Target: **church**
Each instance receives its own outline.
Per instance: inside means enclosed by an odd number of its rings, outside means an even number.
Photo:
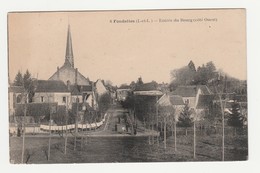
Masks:
[[[47,80],[63,81],[66,86],[71,93],[71,102],[73,103],[80,102],[80,103],[85,102],[89,103],[90,106],[94,108],[97,106],[96,100],[96,96],[94,83],[80,73],[78,69],[74,67],[74,58],[73,53],[72,38],[71,34],[70,25],[68,27],[66,48],[65,59],[64,63],[61,67],[57,67],[57,71]]]
[[[57,71],[48,79],[51,80],[60,80],[64,82],[65,84],[70,85],[78,85],[87,86],[91,85],[89,79],[85,77],[79,72],[77,68],[74,68],[74,60],[72,44],[72,40],[71,36],[70,25],[68,27],[66,48],[65,61],[62,67],[57,67]]]

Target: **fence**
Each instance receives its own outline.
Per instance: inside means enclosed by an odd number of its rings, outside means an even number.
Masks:
[[[31,134],[40,133],[46,133],[51,130],[52,131],[56,131],[56,132],[68,130],[72,130],[75,129],[76,125],[74,124],[64,125],[60,126],[56,125],[44,125],[42,124],[39,126],[30,127],[26,126],[25,129],[25,133],[33,133]],[[78,129],[85,130],[89,129],[98,128],[103,125],[107,116],[107,114],[105,114],[103,119],[99,122],[88,124],[90,123],[78,123]],[[9,133],[12,134],[17,134],[18,132],[18,126],[16,125],[10,125],[9,128]],[[22,130],[21,127],[20,130]]]

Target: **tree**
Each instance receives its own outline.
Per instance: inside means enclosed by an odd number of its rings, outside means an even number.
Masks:
[[[231,114],[230,114],[227,122],[230,127],[231,125],[234,129],[234,133],[236,136],[236,131],[238,128],[242,128],[244,123],[244,118],[242,114],[241,115],[240,107],[239,103],[235,102],[232,105]]]
[[[192,115],[192,113],[188,105],[186,104],[183,110],[180,114],[180,116],[179,116],[177,125],[181,127],[185,127],[185,134],[187,137],[187,128],[192,126],[193,123],[191,115]]]
[[[191,85],[195,82],[194,81],[196,73],[196,69],[194,64],[193,61],[190,61],[187,66],[181,67],[183,68],[176,69],[171,71],[171,75],[172,81],[170,85],[171,89],[173,90],[179,85]]]
[[[107,111],[111,104],[111,95],[110,97],[109,93],[104,93],[104,94],[100,96],[99,101],[98,99],[99,110],[101,113],[105,113]]]
[[[19,70],[18,73],[16,75],[14,82],[14,86],[23,86],[23,77],[21,72]]]
[[[15,78],[14,83],[15,86],[23,86],[28,95],[28,99],[29,103],[32,102],[32,99],[34,95],[34,92],[35,86],[30,73],[28,69],[27,69],[25,74],[23,75],[19,70]]]

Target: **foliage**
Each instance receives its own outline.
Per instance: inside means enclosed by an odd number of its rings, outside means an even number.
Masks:
[[[19,70],[15,78],[14,82],[14,86],[23,86],[25,90],[28,94],[28,99],[30,104],[31,102],[35,92],[35,84],[28,69],[27,69],[24,75],[22,77],[22,74]]]
[[[108,109],[110,106],[112,102],[112,101],[111,97],[109,93],[104,93],[104,94],[100,96],[98,101],[99,109],[100,112],[105,113]]]
[[[191,110],[188,105],[185,105],[184,109],[183,110],[180,114],[179,118],[178,119],[177,125],[181,127],[187,127],[185,128],[190,127],[191,127],[193,123],[192,116],[191,118],[192,113]]]
[[[156,101],[157,101],[155,96],[135,96],[135,111],[136,115],[139,120],[148,122],[152,121],[152,116],[155,115],[156,110],[155,109],[155,105]]]
[[[15,77],[14,84],[14,86],[23,86],[23,76],[21,72],[19,70]]]
[[[126,109],[132,109],[133,110],[135,106],[135,98],[133,94],[129,94],[124,101],[121,102],[122,107]]]
[[[232,114],[230,114],[227,122],[229,126],[232,126],[236,128],[240,128],[243,127],[244,118],[240,111],[240,107],[239,103],[235,102],[232,104],[232,108],[231,110]]]

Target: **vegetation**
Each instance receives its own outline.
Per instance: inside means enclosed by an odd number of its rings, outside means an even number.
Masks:
[[[230,127],[231,125],[234,129],[234,133],[236,136],[236,130],[243,127],[244,123],[244,118],[242,114],[241,115],[240,105],[236,102],[235,101],[232,105],[231,114],[229,114],[229,117],[227,122]]]
[[[192,126],[193,125],[193,121],[191,116],[192,114],[192,113],[188,105],[186,104],[183,110],[180,114],[180,115],[178,119],[177,125],[180,127],[184,127],[186,129],[186,133],[185,133],[187,137],[187,128]]]
[[[28,100],[30,104],[31,102],[35,92],[34,89],[35,91],[35,85],[31,76],[31,74],[28,69],[27,69],[24,75],[19,71],[18,72],[16,75],[13,85],[16,86],[23,86],[25,90],[28,95]]]

